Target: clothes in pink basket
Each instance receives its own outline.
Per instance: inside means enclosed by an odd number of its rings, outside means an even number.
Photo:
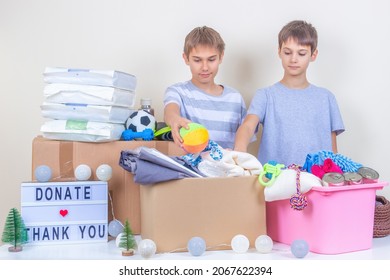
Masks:
[[[311,169],[312,174],[313,174],[321,179],[326,173],[333,172],[340,173],[342,174],[343,172],[340,167],[333,162],[330,158],[328,158],[324,160],[324,164],[322,166],[320,165],[313,165]]]

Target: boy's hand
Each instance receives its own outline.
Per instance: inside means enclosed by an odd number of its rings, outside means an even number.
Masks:
[[[183,140],[180,135],[179,131],[181,127],[183,127],[187,129],[189,129],[189,128],[188,124],[193,122],[185,118],[181,117],[180,113],[180,109],[178,105],[175,103],[169,103],[164,109],[164,119],[166,124],[170,126],[172,135],[174,141],[178,146],[182,147]]]
[[[180,128],[184,127],[185,129],[189,129],[189,128],[188,124],[192,122],[192,121],[182,117],[177,117],[171,124],[171,128],[172,136],[174,141],[178,146],[182,147],[183,140],[180,135]]]
[[[236,133],[234,149],[235,151],[246,152],[251,139],[255,133],[258,125],[260,121],[257,115],[252,114],[248,114],[245,118],[243,123],[241,124]]]

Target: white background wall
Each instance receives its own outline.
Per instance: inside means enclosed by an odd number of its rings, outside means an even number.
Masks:
[[[225,57],[216,81],[240,89],[248,105],[256,89],[272,84],[281,78],[282,70],[277,54],[277,34],[283,25],[294,19],[302,19],[310,22],[316,27],[319,34],[319,57],[309,68],[308,76],[311,83],[328,88],[336,95],[347,130],[338,137],[339,152],[378,171],[384,181],[390,181],[389,152],[389,119],[390,37],[390,0],[361,0],[351,1],[329,0],[275,0],[271,1],[259,0],[185,0],[141,0],[137,1],[123,0],[0,0],[0,93],[1,99],[0,189],[0,225],[1,233],[8,210],[13,207],[20,208],[20,183],[31,178],[31,149],[32,139],[39,134],[43,119],[40,114],[40,105],[43,100],[43,71],[46,66],[54,66],[122,71],[136,75],[138,79],[137,106],[141,97],[152,97],[157,119],[162,120],[162,101],[165,88],[173,83],[189,79],[191,74],[181,58],[184,36],[196,26],[208,25],[219,31],[226,43]],[[390,199],[390,186],[379,192]]]

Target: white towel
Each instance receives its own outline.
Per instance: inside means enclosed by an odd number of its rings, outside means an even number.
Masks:
[[[248,153],[241,152],[228,150],[223,150],[223,156],[221,160],[215,160],[211,158],[209,152],[203,152],[201,155],[202,160],[198,166],[199,170],[207,177],[228,177],[243,176],[256,175],[260,174],[263,168],[261,163],[252,155]]]
[[[290,199],[293,194],[297,193],[296,178],[297,170],[290,169],[282,170],[278,177],[276,177],[274,183],[266,187],[264,191],[265,201],[273,201],[277,200]],[[305,193],[309,191],[313,186],[322,186],[321,180],[316,176],[308,172],[300,171],[300,192]]]

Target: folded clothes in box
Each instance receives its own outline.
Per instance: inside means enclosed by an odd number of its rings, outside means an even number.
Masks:
[[[135,76],[130,74],[118,71],[112,70],[104,70],[82,69],[77,69],[57,67],[46,67],[44,73],[44,82],[49,83],[60,83],[79,84],[101,86],[107,86],[133,91],[135,91],[137,80]]]
[[[73,103],[94,105],[119,106],[133,108],[135,104],[135,91],[124,90],[116,88],[104,86],[97,86],[73,84],[55,83],[45,85],[44,92],[45,101],[53,103],[60,103],[64,104],[69,103]]]
[[[124,124],[128,118],[134,110],[125,107],[111,106],[90,105],[84,104],[72,104],[74,103],[64,104],[43,102],[41,106],[41,112],[43,117],[52,119],[69,120],[94,121],[92,122],[106,122]]]
[[[99,122],[82,121],[66,120],[49,120],[44,123],[41,127],[41,131],[44,137],[49,139],[60,140],[76,141],[89,142],[106,142],[118,140],[121,138],[121,135],[125,128],[124,124],[119,124]]]

